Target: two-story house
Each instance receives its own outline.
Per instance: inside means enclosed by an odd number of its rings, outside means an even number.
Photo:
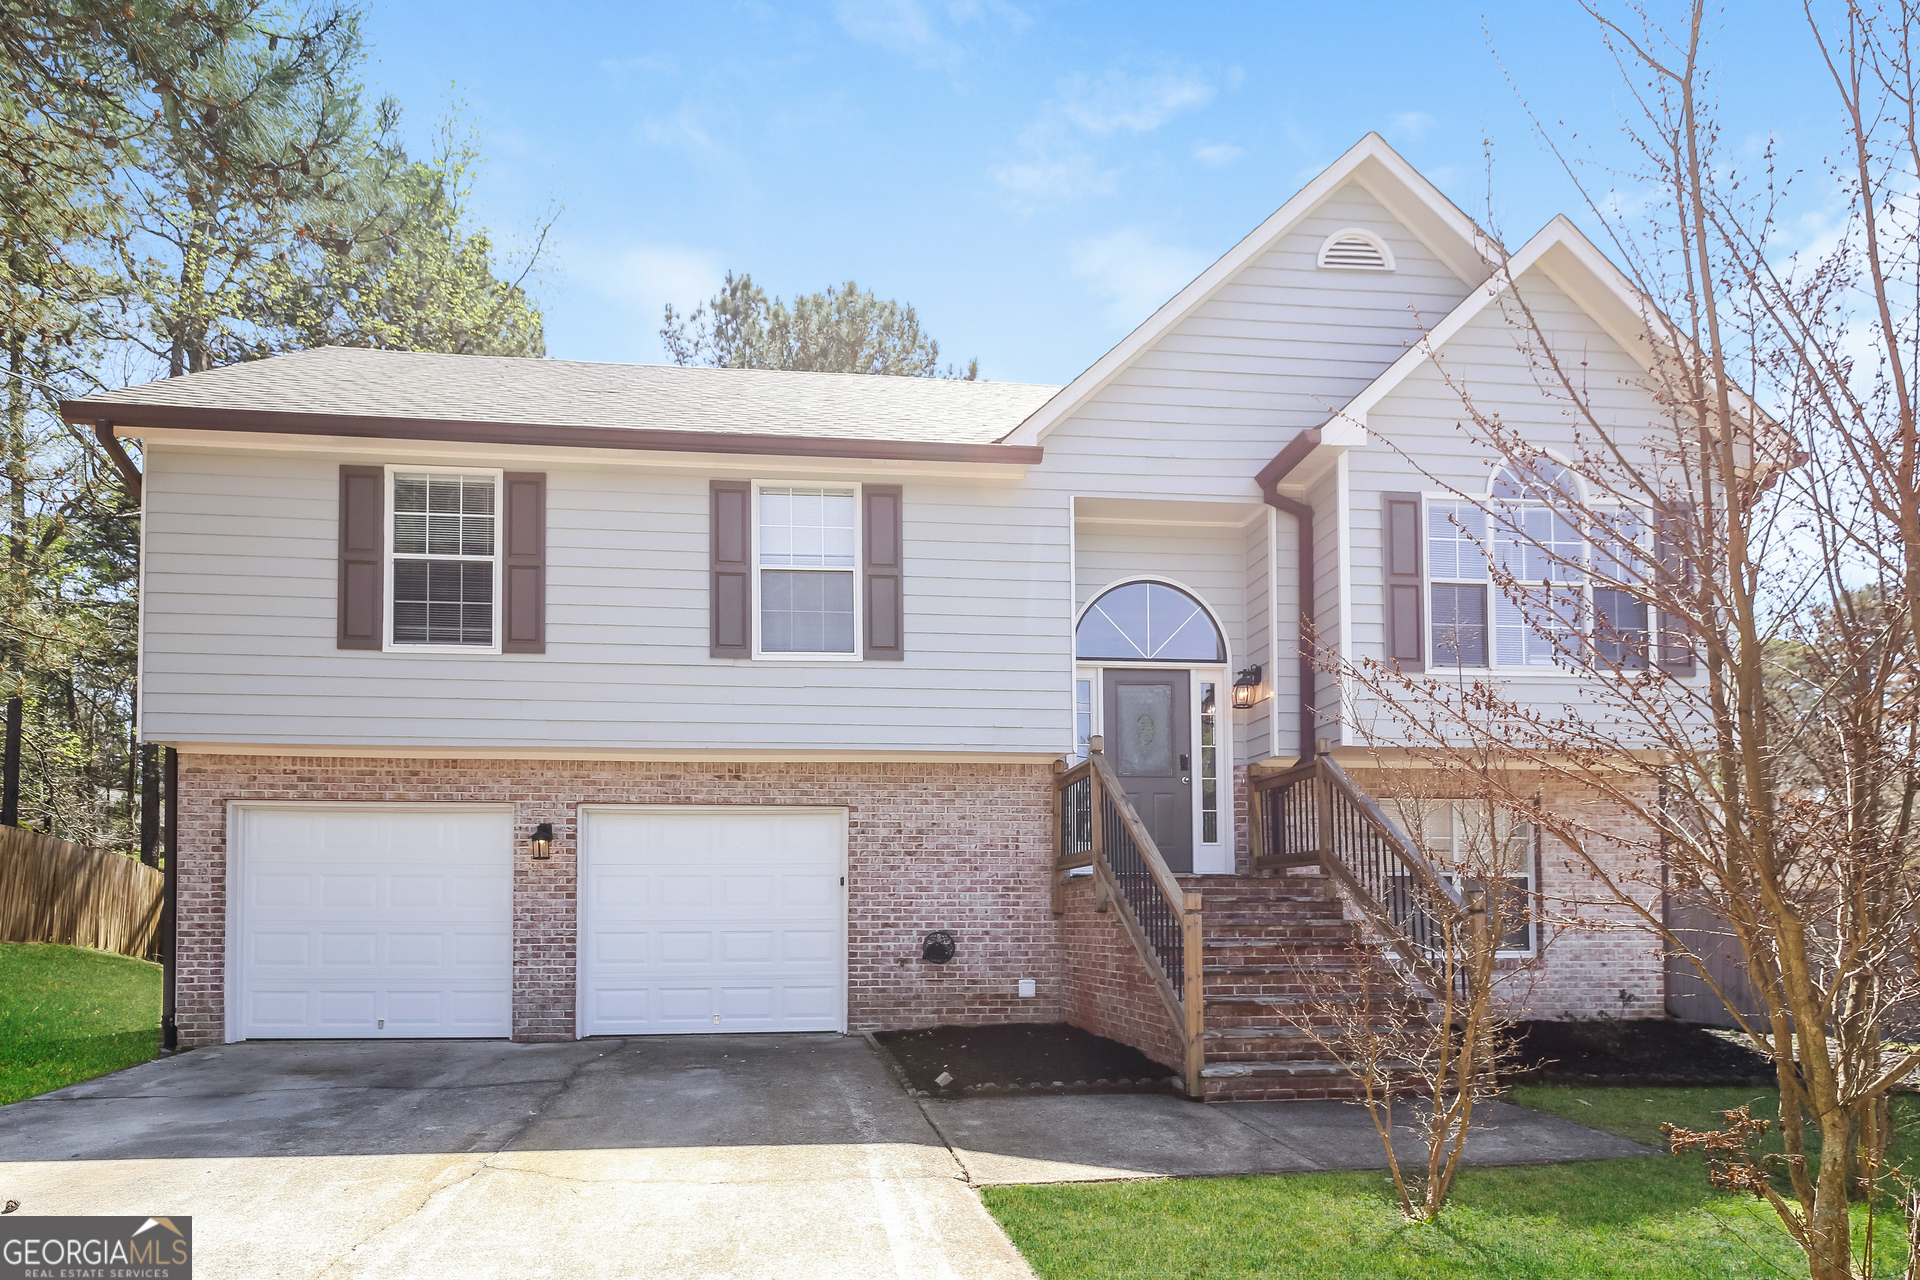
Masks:
[[[282,1037],[504,1037],[898,1028],[946,1023],[1071,1020],[1175,1059],[1203,1032],[1239,1050],[1205,1054],[1212,1096],[1285,1096],[1320,1079],[1176,962],[1152,972],[1147,911],[1102,911],[1101,878],[1063,875],[1062,770],[1097,742],[1129,817],[1203,917],[1210,894],[1255,898],[1249,779],[1327,751],[1357,759],[1349,689],[1302,658],[1304,633],[1336,653],[1420,663],[1445,621],[1451,660],[1564,697],[1564,675],[1499,629],[1484,579],[1465,569],[1431,477],[1483,492],[1496,480],[1459,431],[1461,377],[1552,446],[1570,427],[1542,401],[1492,285],[1485,234],[1376,136],[1368,136],[1067,387],[319,349],[69,402],[66,416],[144,442],[139,730],[178,752],[178,1025],[185,1044]],[[1561,219],[1511,256],[1512,281],[1630,413],[1647,411],[1638,301],[1603,256]],[[1526,921],[1511,948],[1540,967],[1533,1000],[1544,1017],[1620,1012],[1623,991],[1658,1008],[1662,970],[1651,939]],[[1543,850],[1524,872],[1530,892],[1579,894],[1578,871]]]

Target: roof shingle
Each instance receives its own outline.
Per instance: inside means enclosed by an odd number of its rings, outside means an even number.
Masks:
[[[1058,387],[929,378],[645,365],[402,352],[326,347],[144,384],[69,403],[111,417],[112,407],[288,413],[542,426],[620,428],[867,441],[984,444],[1000,439],[1054,395]]]

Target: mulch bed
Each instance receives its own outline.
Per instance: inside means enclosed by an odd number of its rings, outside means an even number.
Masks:
[[[1514,1025],[1518,1062],[1503,1075],[1506,1083],[1557,1083],[1643,1085],[1725,1085],[1772,1084],[1776,1078],[1772,1066],[1750,1049],[1703,1026],[1662,1019],[1623,1020],[1603,1019],[1577,1022],[1528,1021]]]
[[[922,1030],[879,1032],[874,1036],[904,1073],[911,1089],[922,1096],[945,1098],[1174,1091],[1174,1069],[1152,1060],[1131,1047],[1064,1023],[1034,1023],[979,1026],[945,1026]],[[944,1072],[950,1078],[944,1086],[938,1079]]]

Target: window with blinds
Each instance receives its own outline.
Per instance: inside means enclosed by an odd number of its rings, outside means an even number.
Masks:
[[[496,645],[499,517],[498,474],[395,470],[391,473],[390,614],[394,646],[441,646],[491,649]]]

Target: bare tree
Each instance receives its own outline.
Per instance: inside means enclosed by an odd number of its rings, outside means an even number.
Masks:
[[[1467,756],[1502,758],[1505,768],[1466,773],[1471,795],[1500,811],[1525,812],[1547,786],[1582,796],[1580,805],[1533,807],[1545,836],[1672,953],[1694,964],[1777,1074],[1785,1155],[1739,1185],[1770,1203],[1818,1280],[1872,1273],[1873,1257],[1852,1251],[1847,1204],[1886,1177],[1887,1093],[1920,1064],[1920,1053],[1889,1047],[1888,1029],[1916,1007],[1916,801],[1920,799],[1920,702],[1915,685],[1920,594],[1920,458],[1913,390],[1920,339],[1915,184],[1920,172],[1920,84],[1909,5],[1849,3],[1832,19],[1807,9],[1805,32],[1830,69],[1843,125],[1827,180],[1845,215],[1821,243],[1794,247],[1782,229],[1791,184],[1768,151],[1749,167],[1724,146],[1708,85],[1708,7],[1694,2],[1671,30],[1642,8],[1592,13],[1633,94],[1626,130],[1640,161],[1590,197],[1590,212],[1640,303],[1638,414],[1622,414],[1623,392],[1539,305],[1546,291],[1509,261],[1491,264],[1544,411],[1521,422],[1484,398],[1442,345],[1433,362],[1460,397],[1462,434],[1485,454],[1498,479],[1484,490],[1428,473],[1455,500],[1436,505],[1486,603],[1437,619],[1426,673],[1412,676],[1371,658],[1335,664],[1380,728],[1435,766]],[[1663,895],[1721,918],[1744,958],[1749,993],[1727,992],[1661,910]],[[1550,703],[1499,674],[1509,660],[1578,674],[1580,694]],[[1734,1117],[1725,1141],[1746,1144],[1752,1121]],[[1550,452],[1538,424],[1562,436]]]
[[[1413,964],[1395,964],[1394,953],[1363,933],[1336,965],[1302,971],[1307,993],[1286,1013],[1291,1024],[1349,1073],[1380,1137],[1403,1215],[1418,1222],[1438,1219],[1450,1194],[1478,1108],[1501,1092],[1500,1073],[1511,1054],[1512,1013],[1525,1006],[1528,966],[1500,967],[1502,951],[1532,951],[1538,920],[1530,892],[1514,888],[1518,866],[1530,860],[1534,828],[1529,814],[1494,809],[1482,801],[1459,799],[1480,789],[1457,777],[1463,762],[1454,760],[1443,770],[1376,769],[1371,788],[1400,827],[1435,855],[1432,881],[1414,873],[1397,877],[1391,906],[1419,947]],[[1419,1152],[1417,1167],[1404,1160],[1395,1135]],[[1442,891],[1443,877],[1458,893]]]

